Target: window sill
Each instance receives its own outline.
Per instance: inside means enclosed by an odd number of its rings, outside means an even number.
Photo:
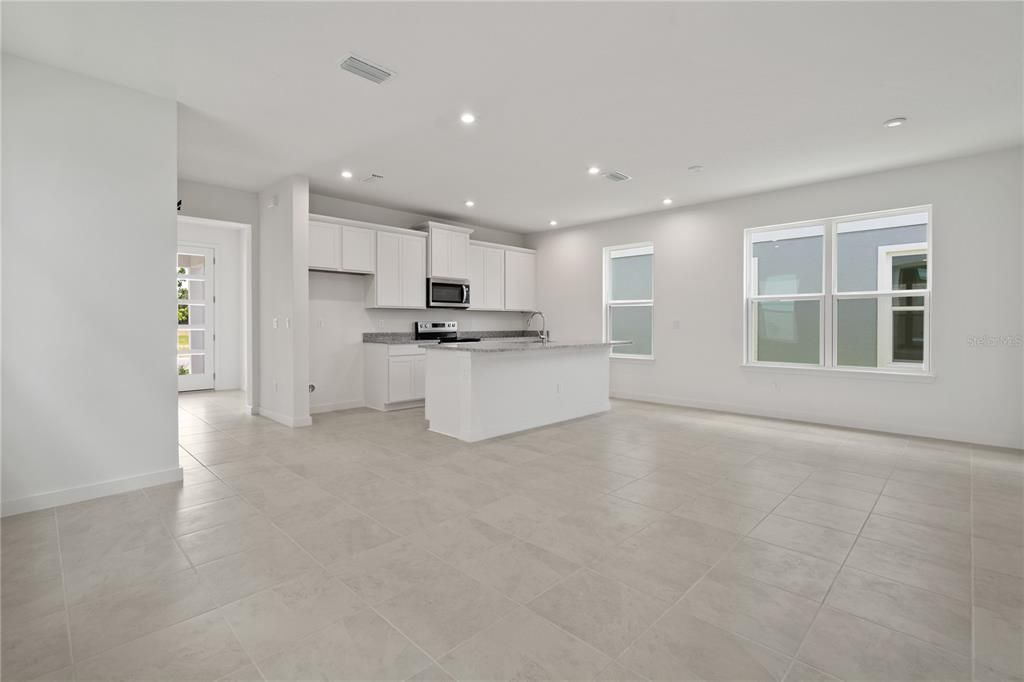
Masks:
[[[759,371],[778,372],[793,374],[798,374],[828,376],[836,376],[855,379],[879,379],[891,381],[901,381],[927,383],[933,383],[936,379],[934,372],[915,372],[823,367],[812,367],[780,364],[776,365],[753,363],[742,363],[741,368]]]
[[[614,360],[626,360],[630,361],[653,362],[655,359],[653,355],[622,355],[610,354],[610,358]]]

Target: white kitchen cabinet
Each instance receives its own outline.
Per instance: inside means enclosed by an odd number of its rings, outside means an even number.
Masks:
[[[402,308],[425,308],[426,302],[426,240],[422,233],[397,230],[393,231],[378,231],[376,236],[375,275],[368,292],[367,307]]]
[[[505,303],[505,250],[499,246],[480,243],[471,242],[469,248],[469,277],[471,285],[471,310],[503,310]]]
[[[505,288],[504,309],[514,311],[535,311],[537,306],[536,295],[536,252],[525,249],[511,249],[505,249],[505,269],[504,274]]]
[[[335,270],[341,270],[341,229],[339,225],[318,221],[310,220],[309,225],[308,252],[308,268],[312,269]]]
[[[429,222],[424,224],[429,238],[429,276],[466,279],[469,277],[469,257],[470,235],[473,229],[446,225],[439,223]]]
[[[309,223],[308,254],[308,268],[312,269],[371,274],[375,272],[375,259],[376,231],[369,228],[323,220],[311,219]]]
[[[364,344],[365,363],[364,376],[364,391],[367,406],[381,411],[418,405],[425,398],[425,349],[414,344],[387,345],[383,344]]]
[[[375,259],[376,231],[370,229],[348,225],[341,225],[341,270],[348,272],[375,273]]]

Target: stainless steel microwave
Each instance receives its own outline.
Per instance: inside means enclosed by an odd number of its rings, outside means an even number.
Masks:
[[[427,306],[435,308],[468,308],[470,304],[470,280],[462,279],[433,277],[427,279]]]

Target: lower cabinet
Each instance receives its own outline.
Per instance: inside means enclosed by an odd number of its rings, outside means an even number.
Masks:
[[[367,406],[379,410],[398,409],[417,405],[425,398],[425,349],[413,344],[388,345],[382,344],[364,344],[365,367],[364,372],[364,392]]]

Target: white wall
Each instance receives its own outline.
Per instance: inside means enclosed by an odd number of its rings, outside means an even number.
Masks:
[[[317,386],[310,398],[312,412],[353,408],[364,404],[363,379],[364,366],[362,336],[364,332],[412,332],[414,322],[420,320],[456,320],[463,331],[519,330],[523,328],[525,317],[523,313],[447,310],[393,310],[365,308],[366,287],[370,277],[337,273],[310,272],[309,277],[310,321],[310,382]]]
[[[176,103],[4,54],[2,93],[3,185],[2,325],[3,457],[3,512],[7,514],[179,479],[177,456],[174,286],[176,158]]]
[[[655,361],[613,360],[612,392],[619,396],[980,443],[1019,447],[1024,443],[1022,431],[1022,347],[1015,343],[981,347],[968,345],[968,337],[1021,335],[1024,292],[1022,280],[1021,149],[1017,148],[545,233],[530,238],[531,246],[539,249],[539,298],[554,334],[601,336],[602,328],[602,247],[649,240],[655,243]],[[743,230],[748,227],[925,204],[933,204],[933,381],[820,372],[742,367],[742,272]]]
[[[259,413],[291,427],[310,425],[308,383],[309,367],[308,227],[309,199],[307,178],[289,177],[262,191],[259,196],[260,215],[258,288],[259,292],[259,383]]]
[[[243,292],[246,284],[243,280],[243,231],[239,229],[222,228],[190,222],[187,217],[179,217],[177,230],[178,242],[196,245],[209,246],[215,249],[214,284],[214,293],[216,297],[214,323],[216,339],[214,345],[214,370],[216,374],[215,390],[236,390],[244,387],[244,339],[245,323],[243,311]]]
[[[425,215],[406,212],[323,195],[310,194],[310,213],[375,223],[402,228],[411,228],[430,220],[468,227],[474,229],[471,239],[514,246],[525,246],[525,235],[508,231],[437,219]]]

